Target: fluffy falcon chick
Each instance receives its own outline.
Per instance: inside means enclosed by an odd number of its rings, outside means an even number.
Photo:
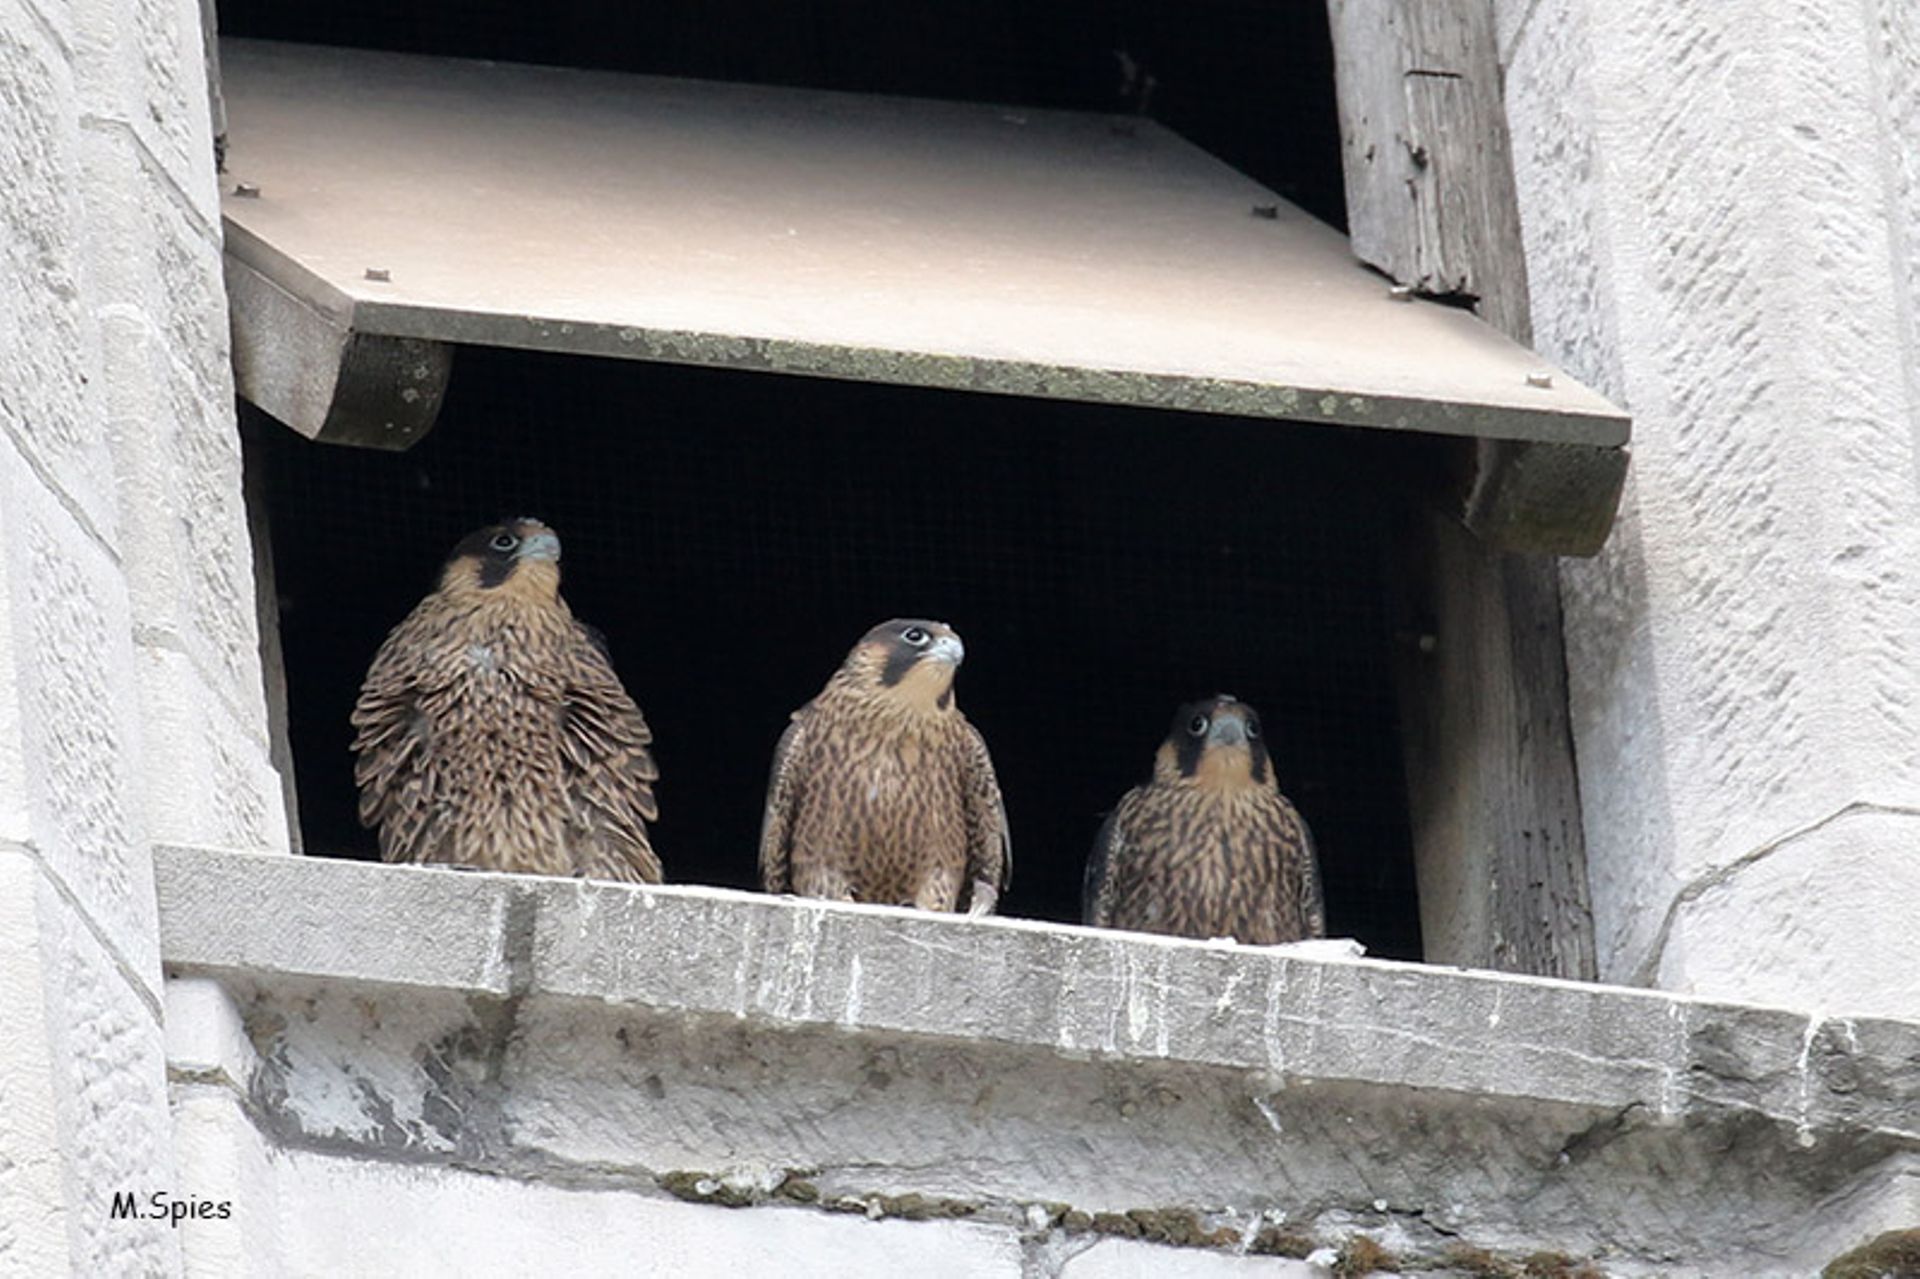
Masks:
[[[657,816],[650,729],[615,673],[596,633],[577,621],[559,593],[561,544],[551,528],[524,517],[478,530],[457,544],[433,591],[389,634],[372,661],[352,715],[360,821],[377,829],[382,857],[389,862],[448,864],[490,870],[654,883],[662,876],[645,824]]]
[[[1149,781],[1126,794],[1099,831],[1085,875],[1084,919],[1092,925],[1198,938],[1231,937],[1248,944],[1274,944],[1324,936],[1324,910],[1314,851],[1305,822],[1277,787],[1256,712],[1228,695],[1180,707],[1166,741],[1158,749]]]
[[[818,696],[796,712],[776,747],[760,841],[760,871],[765,891],[945,911],[991,912],[1009,878],[1011,859],[1007,821],[985,741],[955,705],[952,680],[965,652],[959,635],[939,622],[900,618],[876,626],[858,642]]]

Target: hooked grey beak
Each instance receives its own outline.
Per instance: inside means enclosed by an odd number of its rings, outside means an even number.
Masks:
[[[549,531],[535,534],[524,539],[515,554],[516,558],[557,562],[561,557],[561,546],[557,535]]]
[[[965,653],[964,645],[958,635],[949,635],[936,638],[926,651],[926,657],[931,660],[944,661],[956,667],[962,663]]]
[[[1247,741],[1244,724],[1239,717],[1230,714],[1215,716],[1208,734],[1209,745],[1218,746],[1228,746],[1245,745]]]

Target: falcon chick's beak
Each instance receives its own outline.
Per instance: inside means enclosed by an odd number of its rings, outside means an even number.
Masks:
[[[965,651],[963,643],[958,635],[950,634],[937,637],[926,651],[925,656],[927,660],[942,661],[958,667],[964,659]]]
[[[516,559],[540,560],[557,563],[561,557],[561,546],[557,535],[550,531],[544,531],[525,537],[515,554]]]
[[[1246,746],[1247,740],[1244,723],[1237,715],[1216,715],[1213,720],[1208,733],[1208,746],[1215,747]]]

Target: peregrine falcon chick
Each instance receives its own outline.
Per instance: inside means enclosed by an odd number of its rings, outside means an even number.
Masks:
[[[767,892],[981,914],[991,913],[1010,876],[1011,856],[1006,816],[986,744],[954,702],[953,678],[965,652],[960,637],[944,623],[897,618],[874,627],[855,646],[818,696],[796,712],[776,747],[760,841],[760,877]]]
[[[1126,793],[1099,831],[1087,866],[1083,904],[1084,920],[1091,925],[1198,938],[1231,937],[1248,944],[1274,944],[1324,936],[1324,909],[1314,851],[1308,829],[1295,808],[1278,790],[1257,712],[1228,695],[1182,706],[1156,755],[1150,780]]]
[[[657,817],[650,729],[614,671],[598,634],[576,619],[559,592],[561,547],[556,533],[535,519],[519,518],[473,532],[456,545],[433,591],[388,635],[371,662],[352,716],[360,821],[378,830],[381,855],[388,862],[449,864],[479,869],[655,883],[663,877],[645,823]]]

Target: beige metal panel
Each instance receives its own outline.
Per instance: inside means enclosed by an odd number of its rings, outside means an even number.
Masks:
[[[609,74],[229,40],[222,49],[231,138],[224,204],[231,255],[363,334],[518,347],[1467,435],[1611,446],[1626,440],[1625,413],[1562,373],[1539,387],[1540,359],[1458,309],[1390,299],[1385,282],[1352,260],[1343,237],[1152,122],[1103,116]]]

